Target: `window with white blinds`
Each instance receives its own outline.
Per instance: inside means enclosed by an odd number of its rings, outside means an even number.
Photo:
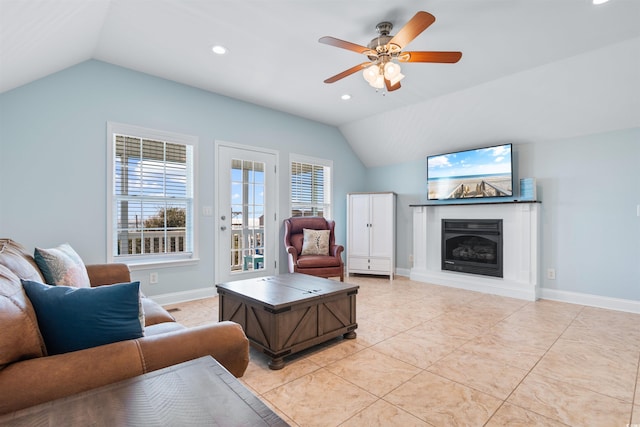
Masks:
[[[318,216],[327,218],[331,218],[331,177],[332,163],[330,160],[318,159],[295,155],[291,155],[291,167],[290,171],[291,177],[291,216]]]
[[[109,137],[111,142],[112,178],[109,251],[112,259],[125,262],[138,262],[182,259],[193,257],[194,248],[194,169],[193,165],[195,142],[194,137],[179,135],[122,125],[111,124]]]

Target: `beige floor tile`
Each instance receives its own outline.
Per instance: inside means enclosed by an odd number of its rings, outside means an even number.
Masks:
[[[164,306],[178,322],[188,327],[200,326],[200,325],[218,322],[218,297],[212,297],[198,300],[179,303]]]
[[[631,411],[631,403],[623,401],[607,396],[564,382],[533,374],[529,374],[509,398],[508,402],[537,413],[572,426],[624,426],[629,422]]]
[[[505,403],[493,416],[485,426],[486,427],[530,427],[534,426],[539,427],[566,427],[567,425],[558,421],[548,418],[538,414],[510,404]]]
[[[277,370],[273,370],[269,369],[267,364],[269,359],[264,355],[252,353],[251,360],[247,369],[242,378],[243,381],[260,394],[263,394],[273,389],[293,381],[303,376],[320,369],[320,366],[306,358],[301,358],[291,361],[287,361],[283,369]]]
[[[383,321],[379,322],[375,321],[362,321],[358,317],[358,327],[356,330],[357,336],[355,340],[358,344],[367,347],[374,345],[389,338],[398,334],[400,332],[385,326]]]
[[[371,347],[372,349],[417,367],[424,369],[429,367],[430,365],[454,351],[462,342],[454,340],[448,341],[443,341],[429,337],[419,337],[405,333],[401,333]]]
[[[576,321],[576,324],[571,324],[562,335],[563,339],[575,341],[581,343],[594,345],[608,347],[615,351],[627,349],[634,349],[640,353],[640,324],[636,328],[638,331],[629,328],[620,330],[609,327],[604,327],[601,325],[597,327],[590,327]]]
[[[428,427],[429,424],[385,401],[381,399],[376,402],[340,425],[340,427],[362,427],[366,426],[403,427]]]
[[[503,364],[525,370],[530,370],[541,358],[545,353],[546,349],[531,344],[523,340],[507,337],[499,333],[489,332],[470,341],[461,346],[460,350],[482,357],[494,360]]]
[[[592,307],[584,307],[577,316],[574,322],[575,324],[591,328],[613,328],[614,330],[627,331],[636,335],[640,334],[640,328],[637,327],[640,323],[640,314],[631,313]]]
[[[567,325],[581,312],[584,307],[580,305],[548,300],[536,300],[538,301],[530,302],[521,308],[517,313],[519,315],[524,315],[528,316],[537,323],[541,321],[550,320],[563,323]]]
[[[499,315],[503,318],[505,318],[526,306],[529,302],[522,300],[508,297],[486,294],[467,303],[467,307],[472,309],[476,308],[484,312],[490,311],[495,315]]]
[[[375,396],[324,369],[321,369],[312,373],[299,378],[292,382],[263,394],[263,398],[267,400],[300,426],[310,427],[317,426],[325,427],[330,426],[336,426],[347,420],[377,400]]]
[[[427,336],[433,339],[441,338],[444,340],[454,339],[459,342],[465,342],[475,337],[484,333],[487,329],[483,326],[472,324],[461,319],[459,315],[447,313],[433,319],[423,322],[408,330],[407,333],[416,336]]]
[[[361,345],[356,336],[356,339],[340,339],[332,340],[324,345],[315,346],[311,348],[306,356],[309,360],[322,367],[334,362],[345,358],[353,354],[363,350],[367,347]]]
[[[503,402],[491,396],[428,372],[423,372],[387,395],[384,399],[389,402],[425,421],[436,426],[482,426]]]
[[[359,286],[357,314],[357,338],[353,340],[336,339],[288,357],[282,371],[269,370],[267,356],[252,348],[249,367],[240,381],[294,427],[321,426],[417,425],[445,426],[454,425],[482,426],[488,419],[488,426],[514,425],[549,426],[623,426],[630,422],[640,425],[640,378],[638,374],[640,355],[640,315],[545,300],[530,302],[413,281],[400,277],[393,280],[379,276],[353,276],[345,280]],[[180,310],[173,313],[178,321],[188,327],[217,322],[218,297],[169,305]]]
[[[514,323],[507,320],[499,323],[486,332],[487,334],[516,344],[522,344],[543,350],[550,348],[558,339],[561,335],[562,331],[541,327],[531,328],[522,326]]]
[[[636,374],[638,369],[638,359],[640,352],[632,350],[625,350],[613,351],[609,348],[590,344],[583,344],[575,341],[559,339],[541,360],[532,372],[536,374],[561,380],[609,396],[629,402],[633,401]]]
[[[384,316],[379,315],[376,321],[384,321],[384,325],[399,332],[403,332],[416,326],[422,323],[425,319],[423,316],[409,311],[405,311],[402,307],[394,307],[386,310]]]
[[[491,395],[500,399],[506,399],[509,395],[526,375],[528,371],[506,365],[493,359],[459,351],[454,352],[437,362],[427,369],[428,371]]]
[[[375,395],[381,397],[421,372],[419,368],[371,349],[366,349],[351,356],[343,359],[330,365],[326,366],[327,370],[353,383]]]

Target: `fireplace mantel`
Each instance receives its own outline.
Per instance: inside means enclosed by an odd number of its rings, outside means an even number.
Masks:
[[[539,228],[540,204],[536,202],[512,202],[505,203],[447,204],[411,205],[413,209],[413,255],[414,263],[409,276],[412,280],[529,300],[537,300],[539,291]],[[441,270],[441,222],[443,218],[450,219],[503,219],[504,274],[502,278],[489,277]]]

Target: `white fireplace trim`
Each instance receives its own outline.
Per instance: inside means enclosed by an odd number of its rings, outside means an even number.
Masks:
[[[539,214],[540,205],[536,203],[495,203],[491,204],[437,205],[413,206],[413,246],[414,264],[409,275],[412,280],[534,301],[539,297]],[[442,218],[453,219],[503,219],[503,278],[499,278],[441,270],[441,222]]]

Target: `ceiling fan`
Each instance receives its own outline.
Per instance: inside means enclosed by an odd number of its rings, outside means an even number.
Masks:
[[[428,12],[420,11],[415,14],[395,36],[390,35],[393,25],[389,22],[381,22],[376,26],[379,36],[373,39],[366,47],[329,36],[321,37],[318,42],[325,44],[353,51],[367,56],[368,60],[325,80],[324,83],[333,83],[363,69],[363,76],[368,83],[377,89],[386,87],[387,91],[393,91],[400,88],[400,80],[405,77],[401,72],[399,64],[394,61],[405,62],[455,63],[460,60],[462,53],[449,51],[403,51],[402,49],[435,21],[435,17]]]

